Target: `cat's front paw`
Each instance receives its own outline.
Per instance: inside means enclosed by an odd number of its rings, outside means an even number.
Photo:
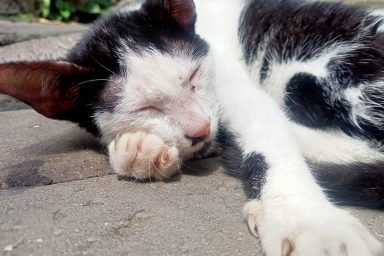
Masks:
[[[254,200],[247,203],[244,209],[244,214],[248,222],[249,228],[254,235],[260,236],[262,246],[267,256],[366,256],[383,255],[383,247],[358,220],[348,213],[332,206],[328,206],[323,208],[309,209],[304,206],[299,208],[291,207],[283,202],[281,204],[270,207],[264,205],[259,201]]]
[[[110,163],[114,172],[118,174],[133,177],[137,179],[147,179],[152,177],[159,180],[167,179],[173,175],[177,170],[179,157],[178,150],[174,147],[167,146],[160,138],[153,134],[149,134],[142,132],[138,132],[134,133],[126,133],[120,136],[118,136],[108,145]]]

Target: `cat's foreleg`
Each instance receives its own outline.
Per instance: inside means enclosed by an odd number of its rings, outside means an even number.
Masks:
[[[125,133],[116,137],[108,146],[109,160],[110,163],[114,172],[118,174],[132,177],[141,180],[150,178],[154,178],[158,180],[163,180],[171,177],[178,169],[179,154],[177,148],[166,145],[160,138],[153,134],[149,134],[142,132],[137,132],[135,133]]]
[[[225,80],[218,79],[218,97],[223,108],[224,125],[231,134],[230,138],[238,150],[238,157],[240,161],[237,165],[232,162],[232,173],[236,172],[243,178],[247,193],[251,200],[244,206],[244,213],[251,231],[260,236],[262,245],[268,256],[295,255],[310,256],[325,255],[379,255],[383,247],[356,218],[347,212],[336,207],[329,202],[321,189],[316,182],[304,160],[298,147],[291,134],[286,117],[274,102],[262,91],[248,84],[246,80],[233,81],[227,76]],[[227,155],[229,162],[231,156]],[[233,149],[232,154],[237,152]]]

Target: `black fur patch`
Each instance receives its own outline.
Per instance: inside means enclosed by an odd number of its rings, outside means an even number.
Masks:
[[[226,171],[229,175],[239,179],[243,182],[244,189],[246,194],[249,199],[259,199],[261,195],[262,188],[265,183],[265,179],[266,173],[269,167],[265,160],[265,157],[261,154],[254,152],[250,154],[244,155],[239,145],[237,144],[235,136],[228,131],[222,126],[221,126],[218,137],[220,142],[223,146],[223,151],[221,155],[222,163]]]
[[[337,126],[341,127],[349,125],[345,120],[349,118],[348,116],[349,106],[341,101],[335,102],[331,105],[327,98],[328,96],[325,91],[325,84],[315,76],[307,73],[300,73],[295,75],[289,82],[286,87],[286,94],[285,101],[286,111],[292,120],[310,127],[323,128],[331,128]]]
[[[378,163],[366,164],[360,163],[340,165],[334,164],[310,164],[312,167],[314,175],[320,185],[324,188],[327,195],[337,204],[377,209],[384,210],[384,162],[376,162]]]
[[[285,106],[285,111],[291,120],[309,127],[321,129],[339,129],[351,136],[355,136],[369,140],[380,141],[384,140],[384,134],[380,128],[362,120],[358,120],[359,125],[357,126],[353,119],[351,121],[350,112],[353,107],[349,101],[345,100],[342,96],[342,89],[332,88],[328,88],[331,86],[327,82],[307,73],[298,73],[290,80],[286,87],[286,95],[284,100]],[[381,95],[368,95],[371,102],[377,103],[375,108],[377,112],[384,112],[384,106],[381,105]]]

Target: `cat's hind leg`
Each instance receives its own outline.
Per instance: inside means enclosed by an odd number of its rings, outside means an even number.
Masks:
[[[142,132],[138,132],[134,133],[125,133],[116,137],[108,146],[109,158],[110,163],[114,172],[120,175],[132,177],[141,180],[152,178],[152,177],[158,180],[163,180],[171,177],[178,169],[178,165],[179,157],[178,150],[174,147],[167,146],[160,138],[155,135]]]

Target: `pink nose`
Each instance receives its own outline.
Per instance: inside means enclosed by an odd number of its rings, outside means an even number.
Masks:
[[[192,133],[188,134],[186,134],[186,137],[191,138],[189,139],[203,138],[207,137],[210,133],[210,123],[209,121],[203,125],[200,129],[198,129]]]

